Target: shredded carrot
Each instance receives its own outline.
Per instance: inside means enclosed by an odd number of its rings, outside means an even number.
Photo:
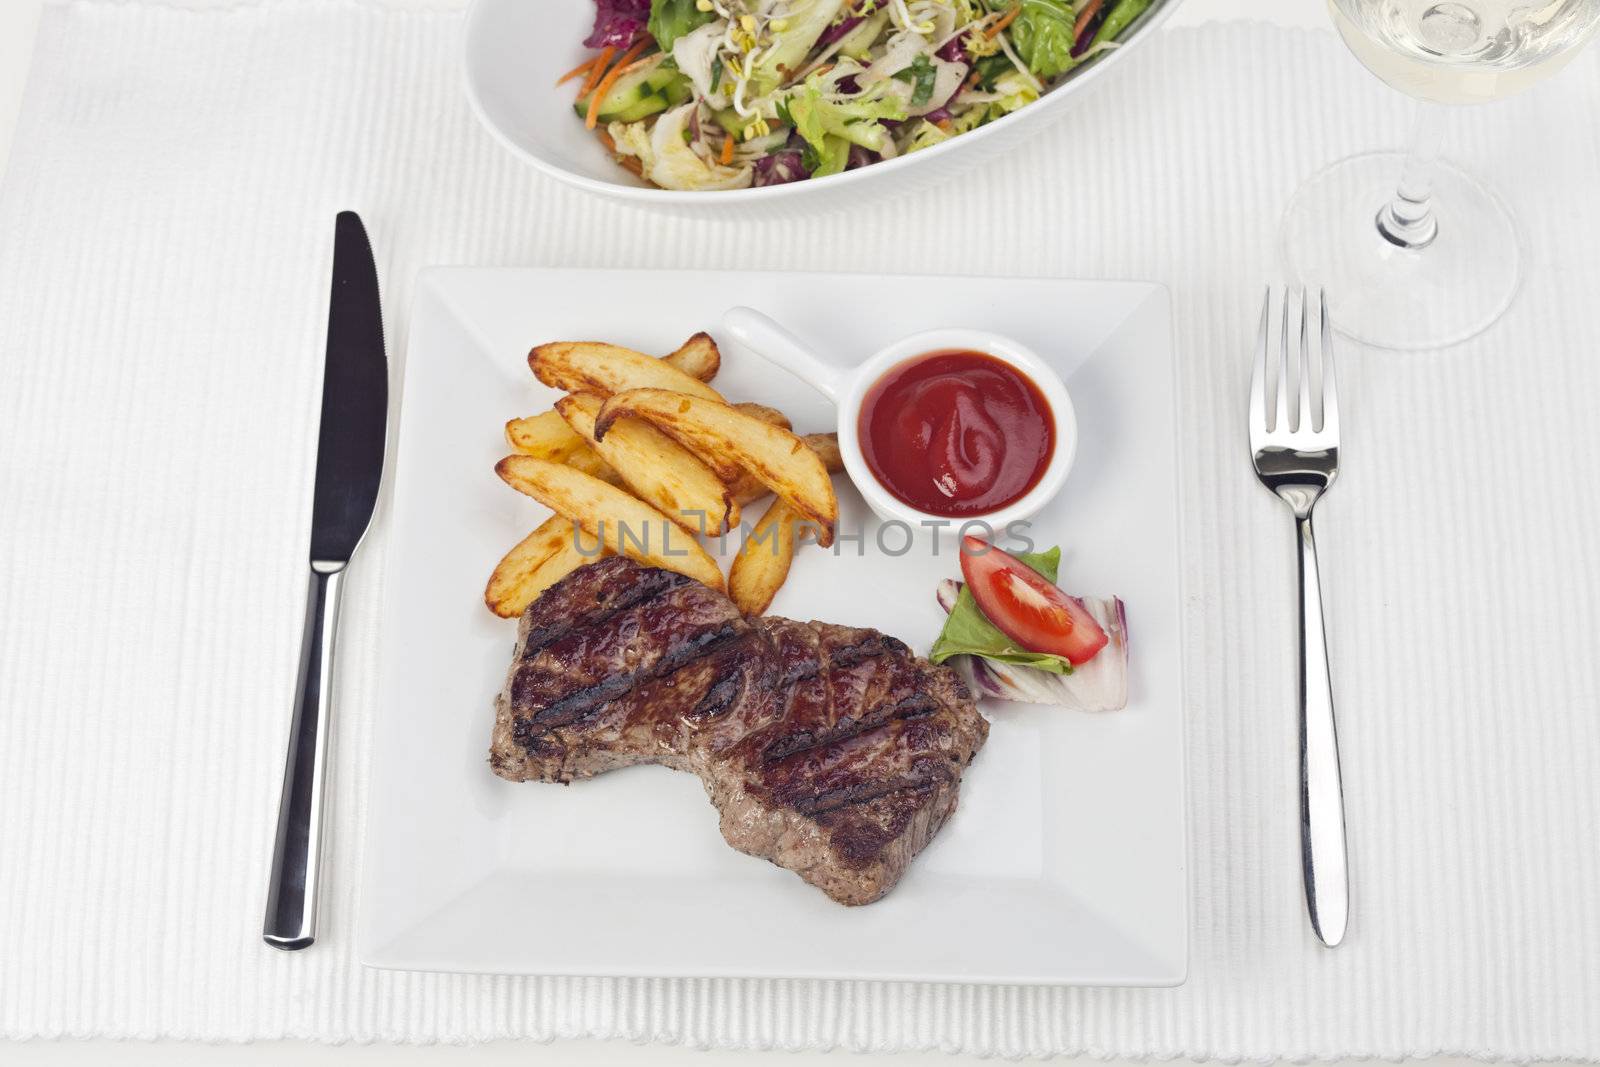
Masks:
[[[1083,35],[1090,22],[1102,6],[1103,0],[1090,0],[1079,14],[1074,27],[1073,36],[1074,42],[1078,41]]]
[[[597,54],[586,61],[566,73],[559,78],[555,84],[558,86],[579,76],[590,70],[599,58]]]
[[[615,46],[606,46],[595,60],[579,93],[580,97],[590,94],[595,88],[605,71],[616,51]]]
[[[984,32],[985,37],[991,39],[995,37],[1007,27],[1021,13],[1021,3],[1013,7],[997,21],[987,28]]]
[[[962,88],[963,92],[973,90],[982,78],[982,72],[975,70],[968,78]]]
[[[596,127],[601,101],[624,70],[651,42],[648,37],[633,46],[618,60],[616,64],[595,86],[590,100],[585,122],[586,127],[592,129]]]
[[[953,128],[953,122],[949,119],[942,119],[934,124],[942,131],[948,134]]]
[[[643,177],[643,168],[640,160],[636,157],[619,153],[615,143],[606,130],[597,128],[595,132],[599,140],[608,152],[612,153],[618,163],[625,169],[638,176]]]
[[[820,76],[824,75],[833,69],[836,64],[830,62],[822,65],[815,70],[811,72],[812,76]]]
[[[730,165],[734,159],[734,139],[730,136],[725,139],[722,147],[719,159],[720,163],[724,166]]]

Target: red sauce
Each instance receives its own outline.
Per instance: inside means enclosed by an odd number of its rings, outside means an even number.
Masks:
[[[892,495],[917,510],[940,516],[963,517],[991,512],[1019,500],[1037,484],[1051,460],[1055,434],[1052,412],[1036,384],[1009,364],[979,351],[938,351],[906,361],[885,373],[867,392],[860,412],[858,432],[865,461],[876,478]]]

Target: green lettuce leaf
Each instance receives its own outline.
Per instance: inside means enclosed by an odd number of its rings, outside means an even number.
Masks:
[[[1031,652],[1020,647],[989,621],[978,606],[969,589],[963,584],[957,601],[929,655],[931,662],[940,663],[956,655],[975,655],[999,662],[1030,667],[1051,673],[1064,675],[1072,673],[1072,666],[1065,657]],[[1011,553],[1016,558],[1036,571],[1052,583],[1056,582],[1060,557],[1059,546],[1042,553]]]
[[[802,138],[821,156],[826,156],[828,149],[827,139],[830,135],[875,151],[882,151],[889,136],[878,120],[906,118],[905,102],[896,94],[871,90],[849,97],[831,98],[823,93],[819,86],[808,82],[800,87],[781,104],[779,118],[793,125]]]
[[[712,21],[717,17],[714,11],[701,12],[697,9],[695,0],[651,0],[650,13],[647,25],[648,31],[663,51],[670,51],[677,39]]]
[[[1043,81],[1055,78],[1076,64],[1071,54],[1074,43],[1074,5],[1068,0],[1021,0],[1021,11],[1009,28],[1010,38],[1020,57],[1034,75]]]

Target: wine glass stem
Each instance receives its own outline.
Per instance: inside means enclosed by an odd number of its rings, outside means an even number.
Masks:
[[[1419,250],[1429,245],[1437,236],[1438,226],[1432,210],[1432,190],[1434,165],[1438,157],[1443,134],[1444,114],[1442,105],[1425,102],[1419,106],[1413,128],[1410,149],[1394,196],[1378,213],[1376,223],[1380,235],[1394,246],[1410,250]]]

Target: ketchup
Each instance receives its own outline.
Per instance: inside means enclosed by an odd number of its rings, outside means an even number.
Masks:
[[[1049,405],[1034,382],[1007,363],[975,350],[936,351],[907,361],[887,371],[867,392],[860,411],[858,433],[864,458],[871,472],[892,495],[920,511],[949,518],[989,513],[1017,501],[1037,484],[1052,458],[1055,430]]]

